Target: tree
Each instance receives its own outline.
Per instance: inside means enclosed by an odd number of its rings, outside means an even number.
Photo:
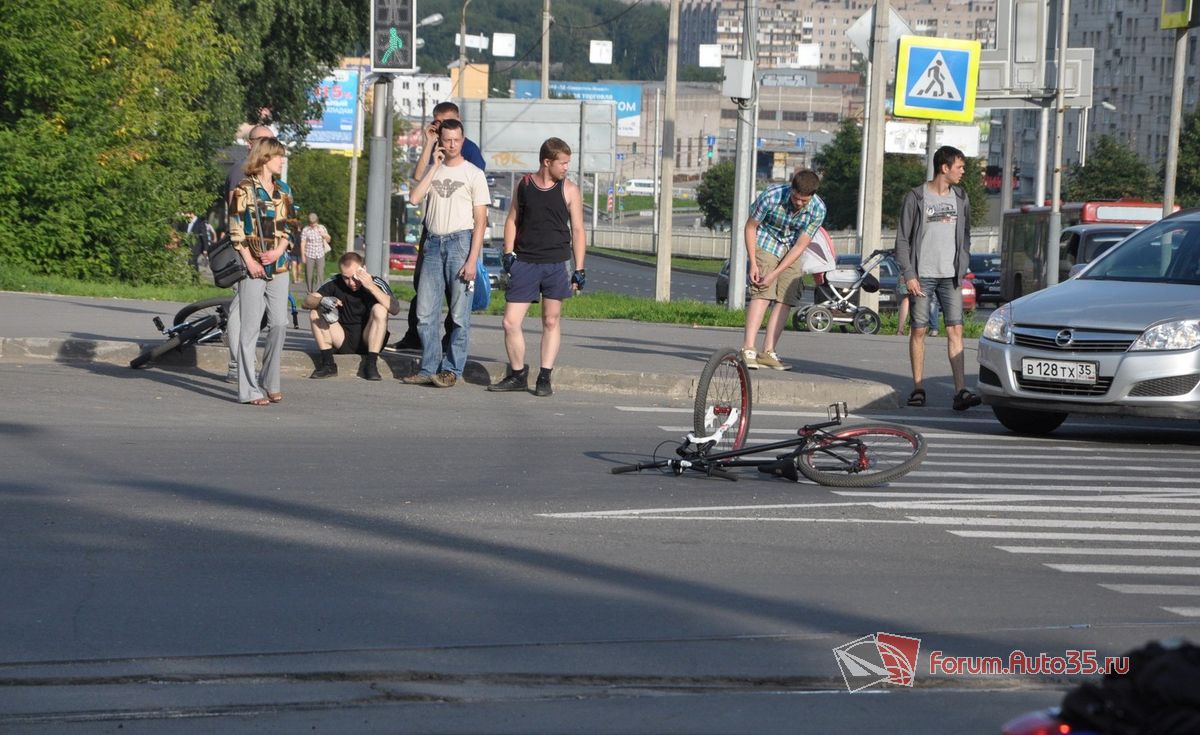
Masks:
[[[847,229],[856,226],[859,189],[859,173],[862,138],[862,131],[853,120],[844,119],[831,143],[823,148],[813,159],[813,165],[822,178],[818,194],[828,207],[825,222],[826,229]]]
[[[1184,116],[1180,133],[1179,155],[1176,174],[1176,202],[1184,207],[1200,206],[1200,106]]]
[[[735,167],[733,161],[725,161],[717,164],[705,171],[696,191],[697,202],[704,216],[705,227],[713,228],[720,223],[731,222],[733,204]]]
[[[204,92],[223,77],[230,50],[229,38],[217,32],[207,4],[180,11],[170,0],[57,0],[45,3],[17,3],[0,16],[0,164],[0,259],[32,270],[78,278],[167,283],[191,279],[184,252],[166,249],[172,224],[184,210],[205,211],[212,199],[211,143],[202,134],[212,117]]]
[[[1073,201],[1108,200],[1129,197],[1151,200],[1157,198],[1159,189],[1152,170],[1132,149],[1109,136],[1100,136],[1087,158],[1086,166],[1073,165],[1068,175],[1065,190],[1065,198]]]

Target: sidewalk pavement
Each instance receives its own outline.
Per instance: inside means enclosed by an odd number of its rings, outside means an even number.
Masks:
[[[693,396],[703,366],[715,349],[741,346],[741,329],[658,324],[617,320],[563,320],[562,345],[554,373],[555,391],[581,390],[653,398],[686,399]],[[0,292],[0,313],[20,316],[0,324],[0,362],[91,361],[125,365],[145,346],[163,339],[150,321],[156,315],[168,323],[184,304],[176,303]],[[835,401],[845,401],[851,410],[895,408],[909,385],[906,340],[895,336],[784,332],[779,351],[782,359],[794,366],[787,372],[759,369],[751,373],[755,404],[802,408],[823,408]],[[505,376],[507,363],[500,317],[475,314],[472,319],[470,358],[463,378],[471,387],[484,386]],[[302,317],[300,330],[289,328],[282,365],[285,379],[305,378],[314,367],[315,345]],[[200,370],[224,376],[228,352],[222,347],[202,347],[173,353],[157,363],[157,369]],[[419,354],[384,352],[381,358],[395,378],[415,373]],[[539,320],[526,318],[527,361],[536,374],[541,328]],[[357,379],[358,356],[338,355],[339,379]],[[405,332],[407,304],[390,324],[392,343]],[[937,369],[936,349],[931,346],[928,366]]]

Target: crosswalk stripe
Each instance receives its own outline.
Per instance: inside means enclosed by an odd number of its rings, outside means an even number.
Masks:
[[[918,504],[898,502],[882,502],[877,505],[882,508],[919,508],[925,510],[967,510],[1018,513],[1085,514],[1110,515],[1179,516],[1200,516],[1200,509],[1152,508],[1125,508],[1113,506],[1091,507],[1039,506],[1005,505],[972,505],[949,503],[938,503]]]
[[[907,517],[917,522],[932,525],[977,526],[1006,526],[1092,529],[1134,530],[1163,531],[1200,532],[1200,523],[1185,523],[1134,521],[1119,521],[1013,518],[978,518],[963,516],[954,517],[936,516],[919,516],[911,515]]]
[[[1098,496],[1061,495],[1021,493],[962,493],[906,492],[901,493],[854,491],[838,491],[833,494],[845,497],[875,498],[882,500],[891,498],[893,502],[934,503],[941,501],[966,504],[977,501],[981,503],[1006,501],[1011,502],[1050,501],[1077,502],[1093,502],[1099,500],[1108,503],[1114,502],[1168,504],[1200,504],[1200,497],[1196,491],[1179,491],[1175,493],[1136,493],[1127,495],[1113,494],[1105,494]]]
[[[1187,596],[1200,596],[1200,586],[1167,585],[1119,584],[1100,584],[1099,586],[1124,594],[1180,595]]]
[[[934,475],[940,478],[965,478],[980,477],[978,472],[951,472],[936,470],[928,470],[918,469],[910,473],[906,477],[928,476]],[[1062,474],[1013,473],[1007,472],[1003,474],[1003,480],[1019,480],[1062,479]],[[1192,483],[1194,488],[1196,478],[1184,476],[1162,476],[1153,478],[1152,483]],[[1070,479],[1082,482],[1091,480],[1106,479],[1112,475],[1094,476],[1086,476],[1078,475]],[[1103,471],[1102,467],[1096,471]]]
[[[1021,462],[1022,466],[1030,466],[1027,461],[1031,459],[1045,460],[1064,459],[1057,451],[1042,449],[1048,454],[1031,454],[1028,450],[1015,454],[987,453],[986,460],[1016,460]],[[947,450],[943,445],[936,445],[929,448],[929,457],[946,458],[958,457],[969,460],[972,466],[993,466],[991,462],[980,461],[978,450],[957,452]],[[1128,465],[1126,460],[1115,458],[1106,459],[1088,457],[1091,462],[1083,467],[1110,466],[1114,469],[1134,471],[1160,471],[1162,467],[1153,465],[1141,467]],[[1188,458],[1170,457],[1158,457],[1153,460],[1158,464],[1183,464],[1200,468],[1200,461]],[[1012,467],[1012,461],[996,462],[997,466]],[[1056,465],[1068,468],[1081,465]],[[1082,457],[1070,457],[1069,459],[1085,459]]]
[[[1106,465],[1094,463],[1082,464],[1071,464],[1059,462],[1036,463],[1023,461],[1021,467],[1026,470],[1035,469],[1044,469],[1052,471],[1055,475],[1060,476],[1064,470],[1078,470],[1099,473],[1110,473],[1114,470],[1134,472],[1160,472],[1165,468],[1156,466],[1138,466],[1121,463]],[[941,459],[947,455],[931,452],[921,463],[922,468],[947,466],[952,467],[963,467],[962,460]],[[972,469],[995,467],[1004,469],[1013,467],[1011,462],[989,462],[971,461]],[[1003,476],[1007,479],[1014,477],[1006,471]],[[1045,457],[1053,461],[1054,457]],[[931,455],[938,459],[930,459]]]
[[[1125,574],[1138,575],[1176,575],[1193,576],[1200,575],[1200,567],[1164,566],[1105,565],[1099,564],[1062,564],[1046,563],[1046,567],[1069,573]]]
[[[971,530],[961,529],[947,531],[954,535],[967,538],[1023,540],[1086,541],[1136,542],[1155,543],[1164,542],[1184,544],[1200,544],[1200,536],[1192,536],[1165,534],[1124,534],[1052,532],[1005,531]]]
[[[1111,485],[1100,487],[1092,485],[1039,485],[1037,489],[1044,491],[1069,492],[1126,493],[1160,493],[1169,491],[1196,492],[1195,483],[1184,486],[1150,487],[1138,485]],[[910,482],[901,480],[889,483],[888,488],[905,488],[924,489],[933,487],[937,488],[979,491],[993,489],[1008,490],[1012,488],[1001,484],[982,481],[972,483]]]
[[[1067,555],[1114,556],[1158,557],[1171,558],[1200,558],[1200,550],[1133,548],[1093,548],[1047,547],[995,546],[997,549],[1016,554]]]
[[[1200,617],[1200,607],[1162,607],[1163,610],[1185,617]]]

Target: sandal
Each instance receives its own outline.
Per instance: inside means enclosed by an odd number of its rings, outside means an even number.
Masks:
[[[266,398],[258,398],[244,403],[243,405],[259,406],[260,407],[269,405],[270,401]]]
[[[965,411],[972,407],[980,405],[983,402],[979,396],[964,388],[955,395],[953,401],[953,409],[957,411]]]
[[[917,388],[912,391],[907,401],[907,405],[911,407],[922,407],[926,405],[926,393],[924,389]]]
[[[280,391],[280,393],[268,393],[267,398],[270,403],[280,403],[283,399],[283,395]]]

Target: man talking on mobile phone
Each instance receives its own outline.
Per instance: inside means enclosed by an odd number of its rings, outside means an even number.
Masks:
[[[461,122],[459,108],[454,102],[444,101],[432,108],[433,122],[424,129],[422,147],[419,153],[413,177],[414,181],[420,181],[428,167],[432,163],[434,152],[438,145],[438,136],[442,123],[449,119]],[[417,303],[415,298],[411,303],[408,314],[408,327],[402,338],[389,349],[396,350],[421,350],[421,342],[418,330]],[[462,157],[483,171],[487,169],[481,150],[477,144],[464,136],[462,151]],[[414,278],[413,289],[419,292],[419,282],[424,252],[424,246],[427,230],[423,227],[418,249],[418,258]],[[443,351],[449,351],[448,336],[452,330],[451,320],[447,317],[445,324],[445,337],[443,341]]]
[[[461,379],[468,351],[471,305],[468,283],[473,285],[487,223],[487,208],[490,203],[490,194],[483,172],[462,157],[464,134],[462,123],[456,120],[446,120],[440,126],[438,147],[434,152],[433,161],[412,191],[412,201],[424,202],[426,231],[422,262],[418,271],[417,314],[422,353],[419,373],[403,378],[405,383],[450,388]],[[440,336],[441,312],[449,293],[450,337],[448,349],[444,350]]]

